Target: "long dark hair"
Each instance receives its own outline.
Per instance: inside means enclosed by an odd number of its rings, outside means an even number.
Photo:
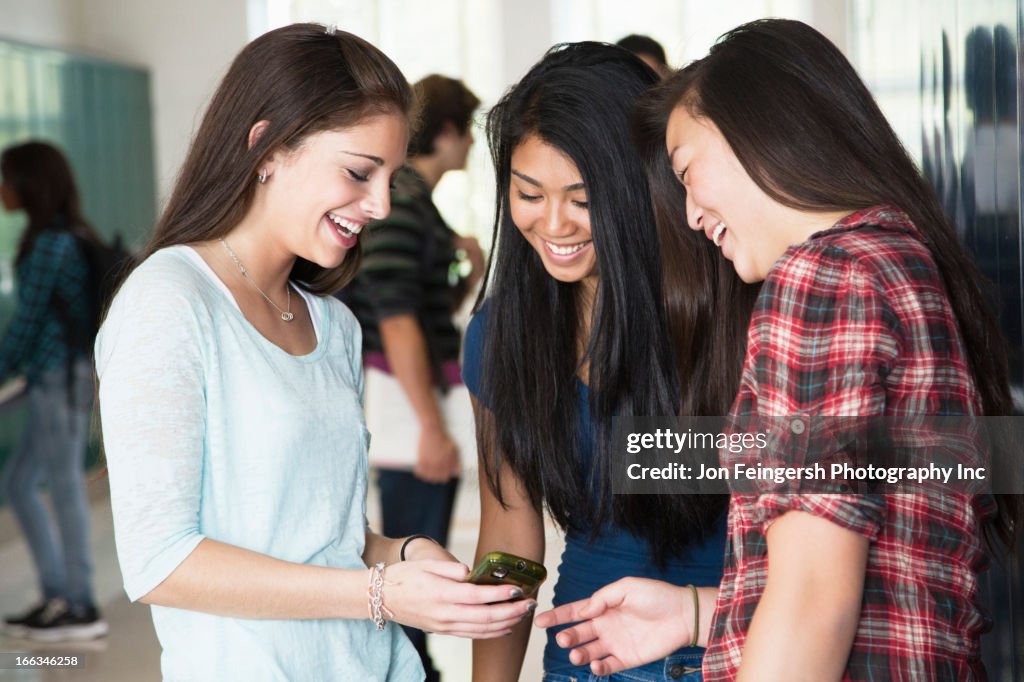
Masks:
[[[641,93],[659,80],[655,73],[627,50],[606,44],[585,42],[556,46],[488,113],[487,129],[496,175],[498,195],[489,279],[477,302],[488,307],[481,373],[481,418],[478,424],[478,440],[489,485],[501,500],[500,472],[505,465],[521,480],[535,508],[546,507],[559,526],[598,531],[610,519],[650,542],[653,558],[660,564],[681,553],[692,542],[705,539],[724,509],[724,498],[712,496],[611,495],[610,429],[614,415],[672,415],[697,405],[708,406],[712,415],[724,413],[738,386],[715,390],[682,373],[672,346],[663,304],[658,238],[644,166],[629,136],[630,114]],[[511,155],[519,143],[533,134],[572,159],[586,186],[598,278],[589,339],[581,321],[585,318],[579,285],[559,282],[546,273],[539,256],[520,234],[509,213]],[[580,367],[579,350],[585,341],[584,359],[589,363],[590,413],[596,426],[594,475],[587,481],[580,464],[580,407],[576,376]],[[742,345],[732,357],[737,364],[742,360]]]
[[[408,117],[412,101],[411,89],[401,72],[389,58],[365,40],[344,31],[328,31],[321,24],[293,24],[269,32],[252,41],[239,53],[216,91],[188,153],[168,203],[140,260],[157,250],[174,245],[210,240],[226,235],[246,215],[254,196],[256,175],[264,160],[279,148],[295,149],[308,135],[327,130],[349,127],[374,114],[395,113]],[[353,249],[338,268],[326,269],[300,258],[296,260],[290,277],[313,294],[328,294],[341,289],[354,275],[359,265],[361,249]],[[252,147],[248,147],[249,128],[263,119],[270,123]]]
[[[41,141],[30,141],[6,148],[0,155],[0,176],[9,189],[13,191],[21,207],[27,214],[28,224],[20,239],[15,262],[20,263],[31,251],[37,237],[45,229],[69,231],[84,239],[98,241],[98,237],[81,212],[79,194],[71,167],[63,153],[54,145]]]
[[[956,238],[956,232],[928,182],[924,179],[851,64],[831,42],[816,30],[798,21],[769,19],[747,23],[725,34],[705,58],[690,64],[663,85],[673,106],[682,105],[695,117],[706,117],[718,127],[750,177],[768,195],[785,206],[808,211],[837,211],[887,204],[903,209],[923,236],[937,266],[961,332],[985,416],[1012,415],[1005,342],[987,302],[985,279]],[[997,496],[999,511],[989,527],[1001,541],[1011,540],[1022,505],[1019,496]]]
[[[673,90],[660,85],[647,91],[636,106],[633,122],[634,138],[647,173],[660,246],[663,296],[677,367],[691,389],[683,391],[680,403],[680,415],[723,415],[729,410],[738,390],[743,364],[746,336],[752,310],[761,284],[747,284],[740,279],[731,264],[720,256],[718,250],[704,235],[689,228],[681,206],[685,205],[685,191],[672,169],[665,146],[667,121],[677,99]]]

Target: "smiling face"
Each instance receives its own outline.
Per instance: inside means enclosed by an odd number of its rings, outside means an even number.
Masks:
[[[775,215],[780,207],[752,180],[719,130],[709,119],[693,117],[684,106],[674,109],[668,121],[666,143],[673,169],[686,190],[686,216],[691,229],[702,231],[718,245],[724,257],[731,260],[740,278],[749,283],[763,280],[773,264],[781,257],[792,242],[784,231],[773,228]]]
[[[357,241],[358,235],[369,221],[386,217],[390,210],[390,184],[392,177],[404,163],[408,138],[408,125],[405,118],[397,113],[371,117],[349,128],[319,132],[306,137],[297,150],[275,153],[265,165],[271,177],[260,188],[265,194],[257,199],[274,234],[287,251],[326,268],[337,267]]]
[[[546,143],[535,135],[529,135],[512,152],[509,207],[511,219],[523,236],[539,254],[548,274],[560,281],[570,283],[596,280],[596,256],[592,239],[587,194],[581,175],[572,160],[558,149]]]

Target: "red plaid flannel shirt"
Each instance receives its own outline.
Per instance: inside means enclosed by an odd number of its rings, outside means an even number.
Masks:
[[[891,207],[874,207],[851,215],[802,244],[790,248],[767,275],[751,321],[743,376],[732,414],[767,416],[841,416],[972,415],[980,413],[980,403],[955,319],[930,252],[905,214]],[[978,640],[990,623],[977,605],[978,571],[986,564],[979,523],[992,509],[992,499],[950,494],[792,494],[733,495],[730,505],[725,569],[703,670],[706,682],[733,681],[740,665],[745,638],[768,575],[767,528],[774,519],[792,509],[812,513],[871,539],[860,620],[843,679],[849,681],[984,680]]]

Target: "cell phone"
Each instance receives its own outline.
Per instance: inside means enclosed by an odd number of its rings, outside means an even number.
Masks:
[[[485,585],[496,585],[505,584],[519,587],[524,593],[523,598],[535,598],[540,586],[546,578],[547,572],[543,565],[533,561],[504,552],[490,552],[481,559],[466,580],[471,583]]]

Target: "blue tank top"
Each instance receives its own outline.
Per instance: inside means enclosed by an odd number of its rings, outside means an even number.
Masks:
[[[661,569],[653,561],[649,541],[611,522],[603,526],[595,539],[591,540],[591,528],[571,527],[566,531],[565,546],[558,569],[558,577],[554,587],[554,605],[558,606],[591,596],[597,590],[621,578],[633,576],[660,580],[678,585],[718,586],[722,578],[726,528],[726,518],[724,512],[706,542],[691,545],[682,556],[673,558]],[[479,398],[481,383],[481,366],[488,307],[486,303],[471,321],[467,330],[464,348],[463,375],[465,385],[473,395]],[[580,404],[578,425],[581,463],[588,478],[594,466],[596,427],[591,420],[589,408],[589,389],[582,381],[576,381]],[[548,672],[564,672],[581,669],[568,660],[568,650],[558,646],[553,637],[563,628],[549,628],[544,656],[544,669]],[[676,653],[703,653],[701,648],[683,648]]]

